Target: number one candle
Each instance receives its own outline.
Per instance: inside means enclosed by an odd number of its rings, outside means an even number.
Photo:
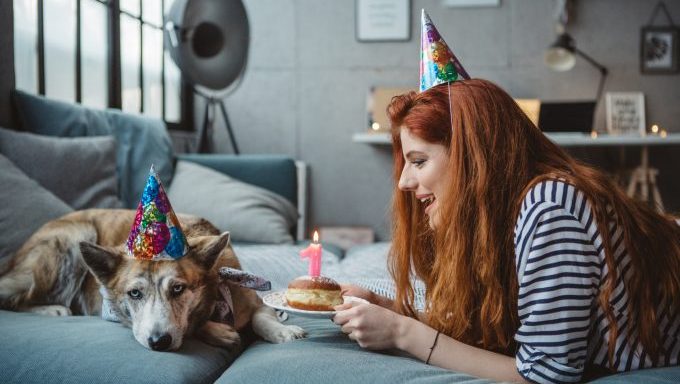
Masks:
[[[316,277],[320,276],[321,264],[322,247],[319,241],[319,236],[317,231],[315,231],[313,237],[313,242],[306,248],[300,252],[301,259],[309,258],[308,273],[309,276]]]

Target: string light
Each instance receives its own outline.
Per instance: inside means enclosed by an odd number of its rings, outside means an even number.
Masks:
[[[599,136],[598,135],[597,131],[593,131],[595,130],[591,131],[591,138],[595,139]]]
[[[651,126],[651,129],[652,133],[658,133],[659,129],[658,125],[655,124]]]
[[[666,130],[662,129],[660,133],[660,137],[664,138],[668,135],[667,134]]]
[[[380,124],[376,122],[374,122],[371,127],[372,129],[376,131],[380,130]]]

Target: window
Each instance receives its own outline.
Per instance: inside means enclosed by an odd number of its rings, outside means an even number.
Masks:
[[[188,86],[183,86],[180,71],[163,48],[164,13],[168,11],[172,0],[14,0],[14,35],[16,87],[26,91],[69,102],[77,102],[92,108],[118,108],[129,113],[139,113],[163,119],[174,129],[189,129],[191,125],[192,94]]]

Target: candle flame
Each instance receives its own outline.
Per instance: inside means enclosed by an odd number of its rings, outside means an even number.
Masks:
[[[313,241],[314,243],[318,243],[319,239],[318,231],[315,230],[313,236]]]

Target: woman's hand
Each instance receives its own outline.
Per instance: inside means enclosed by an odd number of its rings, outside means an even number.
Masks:
[[[378,295],[371,291],[362,287],[356,285],[350,284],[340,284],[341,290],[343,296],[351,296],[360,298],[365,300],[370,303],[377,304],[376,299]]]
[[[334,307],[337,312],[333,319],[333,322],[342,326],[342,331],[348,335],[350,339],[355,340],[363,348],[375,350],[380,350],[394,348],[399,348],[400,340],[403,336],[407,325],[410,318],[398,314],[390,310],[375,304],[366,304],[348,303]]]
[[[356,285],[350,284],[340,284],[341,290],[343,296],[352,296],[364,299],[370,303],[378,305],[388,309],[392,309],[394,304],[392,300],[386,297],[384,297],[369,290]]]

